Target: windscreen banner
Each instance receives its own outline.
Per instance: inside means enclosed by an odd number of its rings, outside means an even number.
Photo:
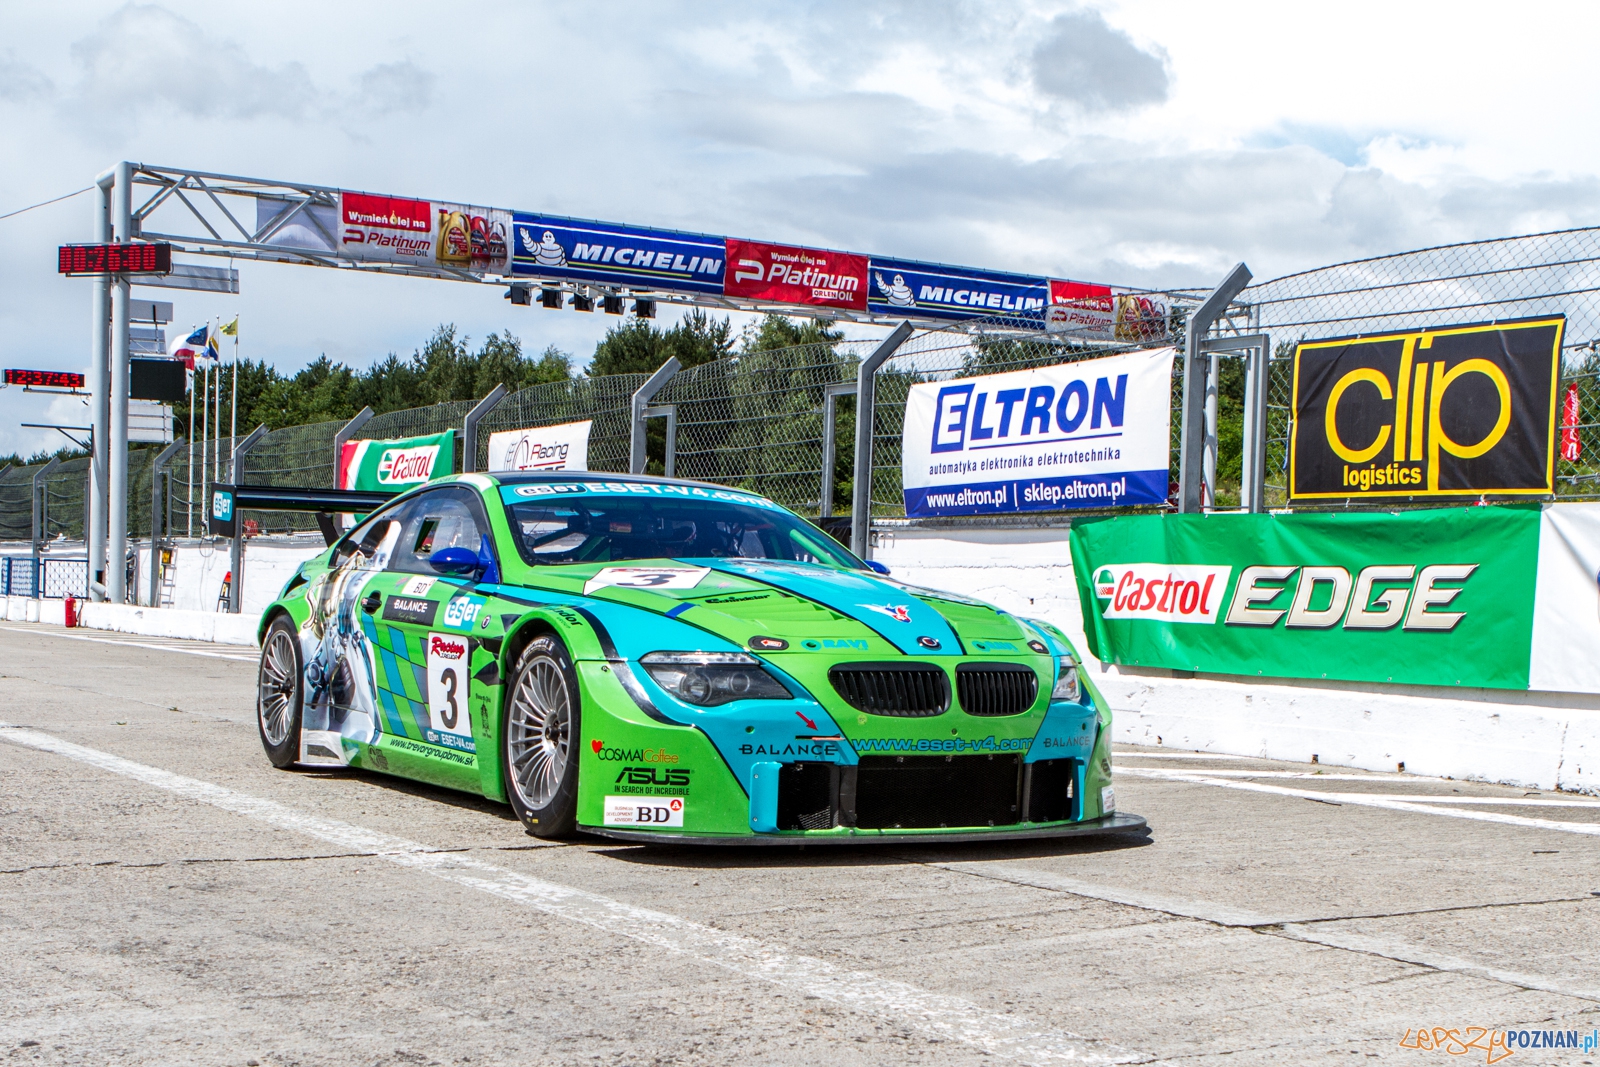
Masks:
[[[1292,515],[1126,516],[1075,523],[1069,538],[1089,648],[1100,660],[1121,665],[1242,676],[1594,693],[1600,687],[1600,504],[1555,504]]]
[[[1565,317],[1556,316],[1301,342],[1294,353],[1289,488],[1291,500],[1348,499],[1420,499],[1486,495],[1553,495],[1557,390]]]
[[[728,238],[726,242],[727,272],[724,291],[727,296],[769,302],[863,311],[867,309],[868,257],[861,255]]]
[[[1041,319],[1048,297],[1047,281],[1043,278],[873,257],[870,262],[869,310],[879,314],[958,319],[986,316]]]
[[[354,192],[341,192],[337,255],[358,261],[403,264],[431,270],[456,269],[478,273],[510,274],[510,212],[498,209]]]
[[[907,400],[902,443],[903,494],[907,516],[952,516],[1159,504],[1169,495],[1171,377],[1174,349],[1161,348],[1028,370],[913,385]]]
[[[514,242],[513,269],[516,275],[593,282],[620,287],[722,294],[726,256],[725,239],[672,231],[646,229],[517,212],[513,218]]]
[[[454,431],[448,430],[437,434],[409,438],[347,441],[342,444],[337,475],[339,489],[396,491],[454,473]]]
[[[592,420],[578,422],[497,432],[490,435],[488,441],[488,472],[542,470],[564,470],[587,471],[587,452]]]

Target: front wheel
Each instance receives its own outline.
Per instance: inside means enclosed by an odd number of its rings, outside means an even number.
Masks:
[[[530,833],[540,837],[556,837],[571,833],[575,829],[578,788],[578,740],[581,735],[581,712],[576,673],[563,642],[550,634],[534,638],[518,657],[507,701],[501,747],[502,768],[508,797],[516,814]]]
[[[263,641],[258,676],[258,725],[263,746],[271,763],[277,768],[290,768],[299,757],[303,694],[301,657],[299,637],[289,619],[280,614],[270,625]]]

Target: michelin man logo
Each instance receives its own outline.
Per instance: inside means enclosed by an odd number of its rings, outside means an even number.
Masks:
[[[896,273],[893,278],[893,284],[886,284],[882,273],[875,273],[875,278],[878,288],[884,295],[890,305],[900,307],[916,307],[916,301],[912,290],[905,282],[903,275]]]
[[[535,241],[532,231],[522,226],[520,233],[524,247],[537,265],[547,267],[566,267],[566,259],[564,249],[556,240],[552,231],[544,230],[541,241]]]

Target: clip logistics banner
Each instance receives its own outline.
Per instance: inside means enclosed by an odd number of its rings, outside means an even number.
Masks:
[[[721,294],[726,254],[724,239],[680,232],[628,227],[519,212],[513,216],[514,244],[513,269],[516,275],[584,281],[642,289]]]
[[[488,440],[488,472],[539,470],[566,470],[587,471],[587,452],[592,420],[492,433]]]
[[[1161,503],[1169,493],[1171,379],[1174,349],[1162,348],[1035,369],[913,385],[908,396],[902,441],[904,502],[909,516],[965,515]]]
[[[437,434],[409,438],[347,441],[342,444],[338,474],[338,488],[360,490],[398,490],[454,473],[454,431],[448,430]]]
[[[1090,651],[1103,662],[1220,674],[1521,689],[1529,686],[1536,579],[1542,588],[1540,510],[1532,505],[1345,514],[1166,516],[1124,516],[1074,523],[1069,539]],[[1599,608],[1593,574],[1585,583],[1591,615]]]
[[[1294,355],[1293,422],[1289,492],[1291,499],[1444,497],[1490,493],[1532,495],[1553,494],[1556,395],[1564,316],[1300,343]]]

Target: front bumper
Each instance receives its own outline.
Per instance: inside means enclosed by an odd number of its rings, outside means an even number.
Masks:
[[[1014,841],[1146,832],[1149,826],[1143,817],[1121,812],[1081,822],[1024,827],[902,830],[885,830],[849,828],[742,835],[701,834],[580,825],[577,830],[589,834],[632,843],[685,845],[757,846],[866,845]]]

